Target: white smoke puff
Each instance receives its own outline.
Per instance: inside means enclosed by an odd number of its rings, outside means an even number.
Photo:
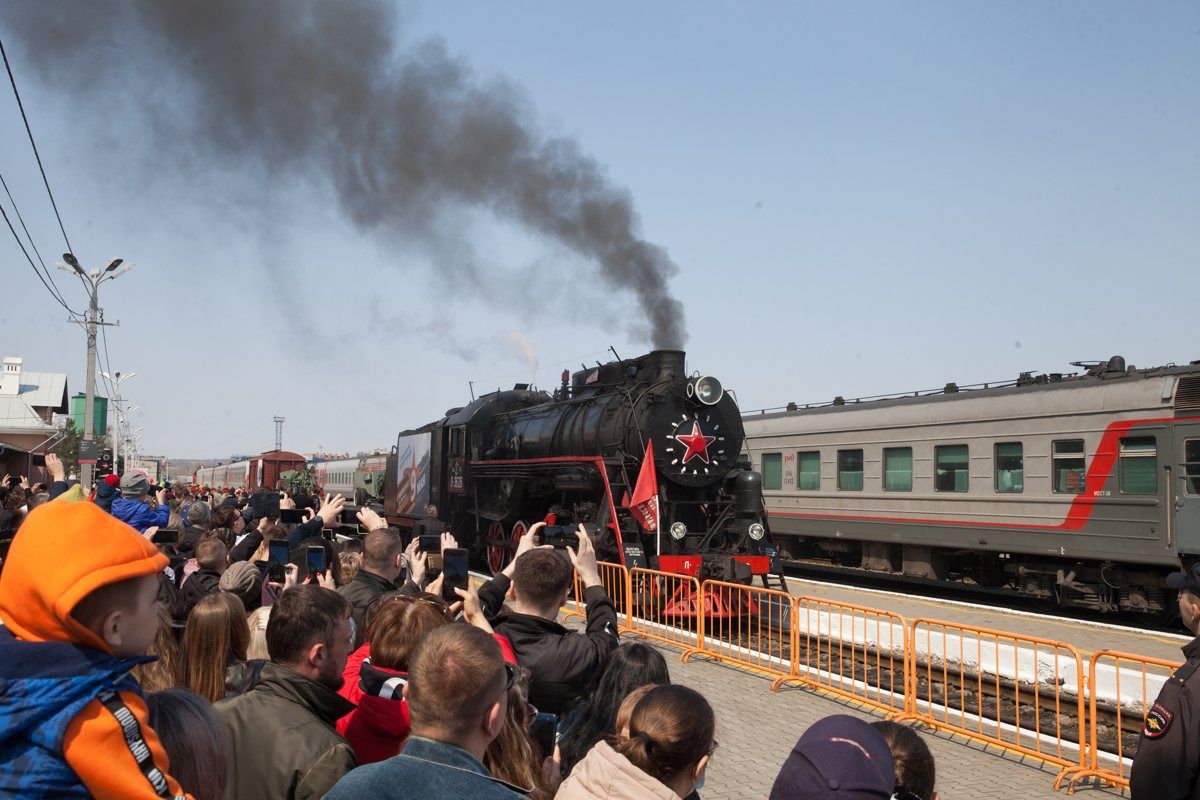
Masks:
[[[520,331],[512,330],[499,333],[499,339],[506,348],[520,358],[524,367],[528,369],[533,373],[537,370],[539,361],[535,346],[530,338]]]

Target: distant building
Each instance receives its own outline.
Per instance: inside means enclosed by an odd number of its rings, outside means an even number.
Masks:
[[[19,357],[5,357],[0,374],[0,473],[27,475],[33,480],[42,480],[45,476],[44,470],[34,464],[35,456],[43,456],[49,452],[61,437],[61,429],[54,425],[54,414],[65,414],[68,410],[67,374],[31,372],[23,370],[23,359]]]

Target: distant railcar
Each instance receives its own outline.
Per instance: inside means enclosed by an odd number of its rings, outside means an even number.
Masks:
[[[1078,375],[1023,375],[1012,384],[947,388],[937,393],[884,398],[745,415],[748,459],[761,471],[770,529],[784,559],[881,574],[1007,591],[1037,599],[1044,604],[1159,615],[1171,613],[1174,596],[1163,579],[1183,558],[1200,557],[1200,363],[1138,370],[1117,356]]]

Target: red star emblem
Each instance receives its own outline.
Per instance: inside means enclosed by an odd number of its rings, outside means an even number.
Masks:
[[[697,420],[693,425],[691,434],[674,436],[675,439],[686,447],[686,451],[680,462],[684,465],[694,457],[700,458],[704,463],[709,464],[709,458],[707,453],[708,447],[716,438],[715,436],[705,436]]]

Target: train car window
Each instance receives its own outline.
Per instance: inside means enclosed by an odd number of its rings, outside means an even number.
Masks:
[[[935,490],[941,492],[967,492],[969,485],[969,450],[967,445],[942,445],[935,447]]]
[[[1200,438],[1184,441],[1184,471],[1185,477],[1184,484],[1186,493],[1190,495],[1200,495]]]
[[[1119,475],[1120,489],[1123,494],[1147,494],[1152,495],[1157,493],[1157,475],[1158,469],[1157,460],[1156,441],[1154,437],[1128,437],[1120,439],[1119,448]]]
[[[1023,492],[1023,444],[1019,442],[1005,442],[995,444],[994,455],[994,467],[995,491],[999,493],[1018,493]]]
[[[798,474],[797,488],[802,491],[819,491],[821,487],[820,453],[817,451],[797,452]]]
[[[1059,440],[1052,443],[1053,477],[1052,490],[1057,493],[1081,493],[1084,489],[1086,466],[1084,444],[1083,440]]]
[[[838,489],[844,491],[861,491],[863,487],[863,466],[864,462],[862,449],[838,450]]]
[[[764,453],[762,456],[762,466],[763,490],[778,490],[782,489],[782,453]]]
[[[884,491],[894,491],[907,492],[912,490],[912,448],[885,448],[883,451],[884,481],[883,487]]]

